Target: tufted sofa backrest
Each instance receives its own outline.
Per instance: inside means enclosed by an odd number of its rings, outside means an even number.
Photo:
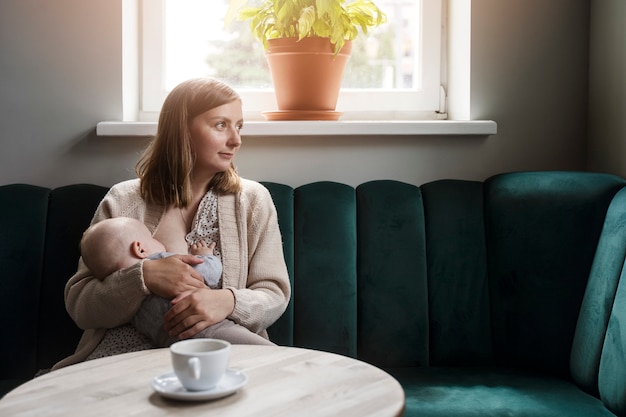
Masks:
[[[373,181],[354,187],[334,182],[317,182],[294,188],[281,184],[265,182],[275,202],[284,243],[284,252],[294,292],[287,311],[268,331],[276,343],[327,350],[359,358],[383,367],[444,366],[504,366],[529,368],[569,378],[619,412],[626,413],[626,370],[613,365],[624,362],[626,306],[626,284],[619,285],[626,254],[626,182],[621,178],[601,174],[562,172],[534,172],[497,175],[484,181],[437,180],[419,187],[392,180]],[[13,360],[0,362],[1,378],[26,379],[72,352],[81,334],[64,310],[63,287],[77,266],[79,240],[107,188],[81,183],[51,190],[27,185],[0,185],[0,263],[3,273],[1,287],[8,300],[0,305],[0,319],[5,336],[16,343],[0,344],[0,354]]]
[[[81,333],[65,310],[63,298],[64,286],[68,279],[76,270],[79,253],[79,243],[82,233],[89,224],[98,204],[108,189],[104,187],[87,184],[76,184],[51,190],[46,188],[22,184],[0,186],[0,263],[2,274],[0,285],[6,302],[0,303],[0,320],[4,335],[11,343],[0,343],[0,357],[11,359],[0,361],[0,377],[18,380],[29,379],[40,369],[50,368],[56,362],[74,351]]]
[[[571,355],[571,369],[573,378],[581,388],[594,395],[599,395],[607,407],[619,415],[626,415],[626,368],[624,364],[626,357],[626,282],[625,274],[626,246],[626,189],[622,189],[616,195],[609,206],[588,281],[577,324]]]
[[[607,209],[614,195],[625,185],[621,178],[599,174],[556,173],[520,173],[495,176],[484,182],[439,180],[419,187],[395,181],[372,181],[353,188],[340,183],[320,182],[292,189],[281,184],[265,183],[275,197],[286,248],[294,257],[286,256],[294,273],[294,302],[287,316],[298,324],[289,333],[276,335],[281,341],[354,355],[382,366],[409,366],[500,365],[540,369],[553,373],[569,375],[569,358],[579,310]],[[288,220],[281,216],[280,206],[288,201],[287,213],[295,213]]]

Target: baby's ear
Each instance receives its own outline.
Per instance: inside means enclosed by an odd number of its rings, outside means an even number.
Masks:
[[[146,258],[150,255],[149,254],[143,247],[140,241],[133,241],[131,244],[131,254],[137,258],[142,259]]]

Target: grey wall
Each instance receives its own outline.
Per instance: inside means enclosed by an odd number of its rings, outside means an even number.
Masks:
[[[586,169],[590,0],[472,0],[471,118],[496,120],[499,134],[487,138],[431,136],[411,137],[342,137],[246,138],[237,162],[241,174],[249,178],[281,182],[295,186],[308,182],[329,179],[355,185],[371,179],[390,178],[403,180],[417,185],[440,178],[480,179],[503,171],[549,169]],[[121,0],[0,0],[0,184],[22,182],[52,187],[79,182],[108,185],[133,176],[133,166],[147,140],[132,138],[101,138],[94,136],[97,121],[121,119]]]
[[[589,132],[589,169],[606,171],[626,177],[626,2],[622,0],[592,0],[591,5],[590,64]]]

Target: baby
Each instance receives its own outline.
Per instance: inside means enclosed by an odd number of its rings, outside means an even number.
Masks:
[[[101,221],[89,227],[82,236],[80,247],[83,261],[95,277],[101,280],[118,270],[130,267],[143,259],[160,259],[171,255],[160,241],[153,238],[148,228],[141,222],[135,219],[123,217],[116,217]],[[131,322],[136,329],[147,337],[157,347],[166,347],[177,340],[166,332],[163,326],[163,316],[171,307],[169,300],[150,294],[143,302],[139,310]],[[195,337],[222,338],[232,343],[249,344],[272,344],[268,340],[229,320],[225,320],[198,333]],[[190,246],[190,253],[203,259],[203,263],[193,266],[203,277],[207,286],[217,289],[222,273],[222,264],[214,254],[215,242],[207,245],[203,240]]]

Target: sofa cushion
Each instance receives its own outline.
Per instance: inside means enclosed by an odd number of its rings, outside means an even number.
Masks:
[[[46,245],[44,261],[44,275],[41,285],[42,297],[41,302],[42,314],[40,318],[40,338],[38,342],[38,369],[50,368],[60,359],[70,355],[74,350],[82,333],[67,313],[64,302],[64,287],[67,281],[76,271],[80,253],[79,242],[85,229],[89,226],[96,208],[108,190],[106,187],[88,184],[76,184],[53,189],[50,194],[46,231]],[[62,339],[63,343],[54,343]]]
[[[356,356],[356,216],[355,189],[347,185],[333,182],[317,182],[298,187],[294,190],[295,233],[298,237],[294,247],[295,274],[293,291],[295,320],[298,324],[294,329],[294,345],[323,350],[350,356]]]
[[[581,174],[572,172],[532,173],[502,174],[485,181],[486,222],[493,338],[496,364],[507,367],[529,368],[569,376],[569,357],[577,319],[590,270],[607,209],[613,197],[623,186],[623,180],[617,177],[601,174]]]
[[[544,417],[615,417],[598,398],[581,392],[579,388],[569,381],[532,372],[499,368],[471,368],[455,367],[453,368],[396,369],[387,370],[404,386],[406,396],[405,417],[499,417],[503,416]]]
[[[611,312],[613,307],[618,284],[623,270],[626,257],[626,188],[616,194],[608,209],[587,284],[585,294],[581,305],[571,352],[570,366],[572,376],[579,386],[589,393],[598,395],[598,376],[603,346]]]
[[[626,277],[623,273],[622,278],[618,287],[614,303],[610,317],[601,357],[599,372],[599,389],[600,397],[608,408],[618,415],[622,416],[626,415],[626,366],[624,366],[626,355]]]
[[[427,294],[426,243],[424,239],[424,210],[419,188],[409,184],[392,181],[374,181],[360,185],[356,190],[357,194],[358,284],[358,358],[380,366],[415,366],[428,364],[428,303]]]
[[[283,251],[292,289],[294,286],[294,191],[292,187],[282,184],[270,182],[261,183],[269,190],[276,208],[279,225],[283,242]],[[268,330],[270,338],[275,344],[293,346],[294,303],[293,296],[290,300],[286,310],[283,314]]]
[[[485,230],[483,184],[478,182],[455,180],[442,180],[424,184],[421,188],[424,201],[427,255],[430,350],[430,366],[452,366],[456,365],[475,366],[493,364],[493,358]]]
[[[4,380],[24,380],[32,378],[37,370],[37,349],[41,293],[41,280],[49,189],[36,186],[16,184],[0,186],[0,258],[3,301],[0,305],[0,317],[2,317],[2,338],[5,343],[0,343],[0,374]]]
[[[595,343],[588,348],[590,362],[588,366],[593,369],[598,369],[598,386],[600,397],[608,408],[618,415],[626,415],[626,368],[624,364],[626,356],[626,272],[624,268],[626,256],[626,189],[619,192],[610,206],[598,253],[594,267],[598,264],[597,274],[591,277],[581,310],[586,314],[579,319],[577,330],[577,342],[592,339]],[[606,328],[606,335],[603,339],[599,368],[597,362],[598,342],[602,340],[596,333]],[[600,270],[605,268],[607,273],[603,274]],[[596,328],[591,327],[592,322],[596,324]]]

